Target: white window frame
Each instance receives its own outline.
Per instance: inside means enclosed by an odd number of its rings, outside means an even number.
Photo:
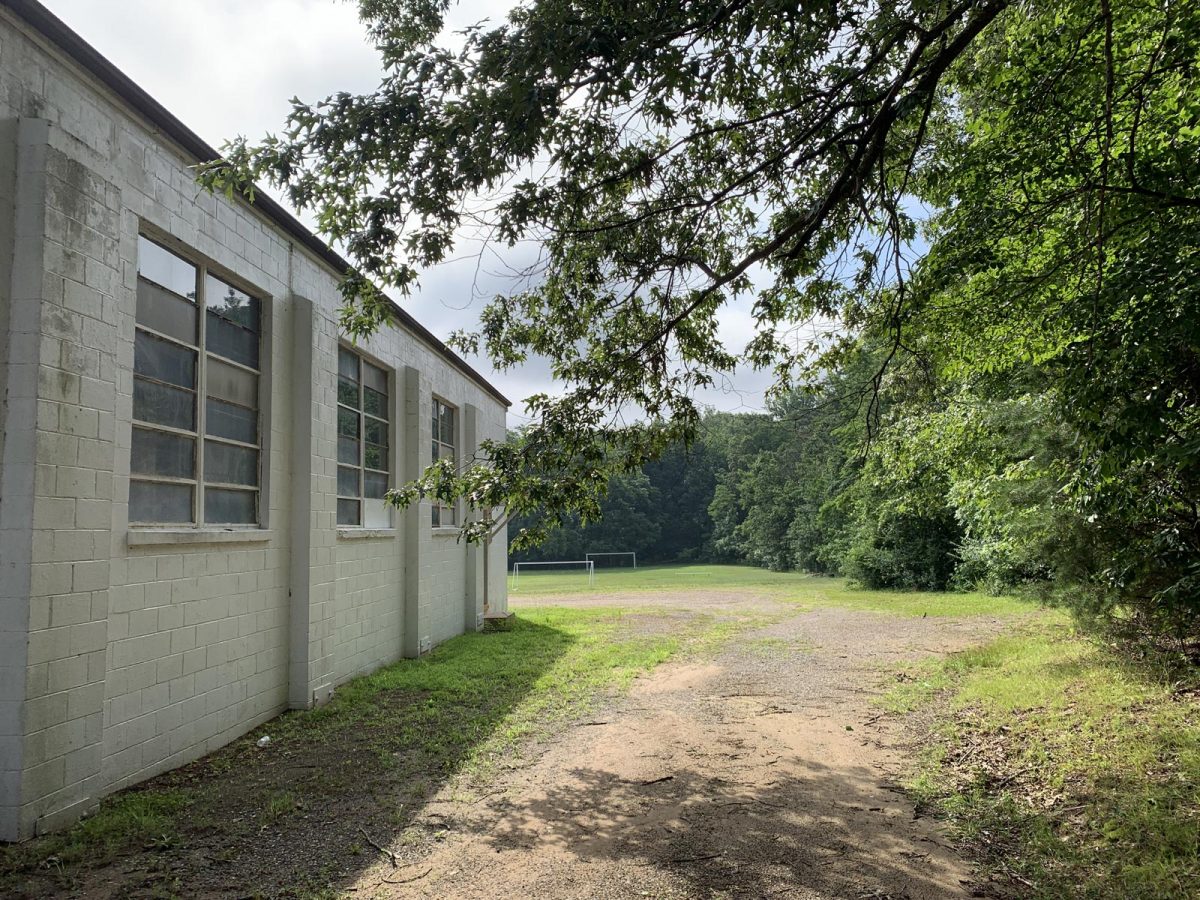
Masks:
[[[458,465],[459,455],[458,446],[461,441],[461,420],[459,407],[435,395],[432,398],[431,415],[431,463],[444,458],[454,459],[456,470]],[[460,520],[460,505],[457,501],[451,504],[442,503],[434,497],[431,502],[431,524],[434,529],[458,529]],[[441,441],[441,434],[432,427],[433,422],[440,422],[439,408],[451,411],[454,443]],[[439,452],[434,456],[432,450],[435,445]],[[447,522],[444,514],[448,512],[451,521]],[[443,456],[442,451],[449,449],[449,455]]]
[[[130,530],[160,528],[183,529],[262,529],[267,524],[264,505],[267,420],[265,413],[269,371],[268,296],[194,253],[177,246],[175,241],[145,229],[138,231],[137,278],[177,296],[177,292],[141,274],[141,241],[149,242],[196,268],[197,344],[193,344],[137,321],[135,313],[135,331],[195,352],[194,431],[136,419],[131,406],[131,448],[134,428],[186,437],[193,440],[193,478],[129,473],[130,493],[134,482],[189,485],[192,489],[192,517],[190,522],[129,521]],[[257,300],[259,307],[258,340],[258,370],[207,348],[207,289],[209,276]],[[207,433],[208,372],[210,355],[224,364],[252,375],[257,378],[257,442],[250,443]],[[257,453],[258,464],[255,486],[208,481],[204,474],[206,441],[252,450]],[[246,523],[205,522],[205,492],[207,488],[253,493],[255,497],[255,521]]]
[[[334,451],[337,468],[354,468],[358,470],[358,496],[343,494],[337,481],[335,508],[335,522],[338,529],[389,529],[394,527],[394,510],[385,501],[366,497],[366,482],[367,472],[386,475],[388,491],[395,486],[395,411],[394,396],[396,380],[394,370],[368,357],[355,348],[339,343],[335,376],[340,386],[341,370],[340,361],[342,352],[354,356],[358,362],[358,408],[342,405],[340,392],[336,391],[338,419],[342,408],[357,415],[358,423],[358,460],[355,466],[343,462],[339,452]],[[366,383],[363,378],[364,363],[383,373],[387,387],[385,410],[388,418],[383,419],[366,411],[365,394]],[[368,466],[366,462],[366,428],[368,419],[385,424],[387,433],[385,469]],[[359,523],[343,523],[339,521],[336,507],[341,500],[356,501],[359,505]],[[369,521],[368,502],[381,502],[384,515],[377,521]],[[336,438],[343,436],[337,431]]]

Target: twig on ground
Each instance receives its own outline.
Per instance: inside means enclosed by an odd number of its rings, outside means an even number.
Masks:
[[[668,775],[657,778],[648,780],[633,782],[643,786],[656,784],[674,780],[675,776],[673,775]]]
[[[723,853],[714,853],[690,857],[686,857],[674,858],[667,861],[668,864],[679,864],[703,861],[719,858],[723,856]]]
[[[366,832],[365,828],[360,826],[359,830],[370,845],[388,858],[395,869],[398,865],[395,853],[387,849],[377,842]]]
[[[1001,778],[995,780],[994,787],[1001,787],[1006,785],[1023,775],[1033,770],[1036,766],[1027,766],[1016,770]]]
[[[402,879],[381,879],[382,882],[390,884],[403,884],[418,880],[425,877],[432,872],[432,867],[429,868],[417,875]]]

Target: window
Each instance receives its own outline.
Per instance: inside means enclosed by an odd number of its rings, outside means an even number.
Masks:
[[[455,409],[434,397],[432,404],[432,461],[436,462],[440,459],[456,460],[455,443]],[[432,523],[434,527],[457,526],[457,508],[453,505],[447,505],[435,499],[432,510]]]
[[[139,236],[129,507],[131,524],[258,524],[259,515],[261,437],[259,403],[262,302],[146,237]]]
[[[391,510],[384,499],[389,487],[390,409],[387,372],[371,364],[348,349],[338,348],[338,426],[337,525],[391,527]]]

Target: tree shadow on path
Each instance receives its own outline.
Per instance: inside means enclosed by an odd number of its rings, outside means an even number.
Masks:
[[[625,780],[610,772],[586,768],[573,769],[569,777],[528,802],[501,807],[503,818],[486,839],[498,852],[538,848],[566,854],[589,864],[585,870],[600,878],[609,866],[642,868],[646,883],[695,897],[722,896],[764,897],[780,894],[823,897],[924,898],[965,896],[949,851],[932,830],[914,822],[910,807],[898,798],[892,802],[879,800],[890,789],[880,784],[879,774],[862,767],[836,768],[810,763],[801,774],[781,774],[765,785],[744,785],[686,770],[655,779]],[[514,896],[532,893],[533,884],[513,884]]]
[[[286,713],[200,760],[107,799],[96,814],[69,831],[0,849],[0,896],[20,898],[69,897],[266,897],[325,896],[334,885],[351,883],[380,859],[378,847],[393,848],[433,794],[467,765],[487,766],[487,748],[510,749],[510,743],[492,741],[511,727],[510,714],[538,688],[538,682],[579,640],[570,631],[518,619],[509,632],[458,636],[420,660],[404,660],[340,687],[331,705],[316,710]],[[271,736],[266,748],[257,745],[263,735]]]

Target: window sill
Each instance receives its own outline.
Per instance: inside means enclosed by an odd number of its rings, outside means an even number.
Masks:
[[[394,528],[372,528],[350,527],[338,527],[337,532],[338,540],[385,539],[395,538],[399,532]]]
[[[457,538],[460,534],[461,526],[437,526],[432,528],[432,533],[434,537],[443,537],[441,538],[453,537]]]
[[[131,528],[127,534],[127,542],[129,546],[140,546],[174,544],[264,543],[271,540],[275,534],[270,530],[255,528],[228,528],[224,529],[210,528]]]

